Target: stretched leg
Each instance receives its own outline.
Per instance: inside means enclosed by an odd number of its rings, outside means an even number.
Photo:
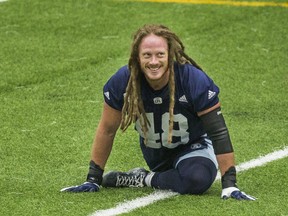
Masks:
[[[181,194],[201,194],[208,190],[214,181],[217,173],[216,165],[209,159],[204,157],[192,157],[183,160],[178,163],[176,169],[171,169],[164,172],[156,172],[151,180],[151,186],[155,188],[162,189],[168,189],[172,190]]]

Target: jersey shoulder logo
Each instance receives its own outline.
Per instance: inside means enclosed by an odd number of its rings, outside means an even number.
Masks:
[[[110,100],[110,96],[109,91],[105,92],[104,93],[105,97],[109,100]]]
[[[210,90],[208,92],[208,99],[209,99],[213,98],[216,94],[217,93]]]
[[[180,102],[184,102],[188,103],[188,102],[185,95],[184,95],[180,97],[179,100]]]

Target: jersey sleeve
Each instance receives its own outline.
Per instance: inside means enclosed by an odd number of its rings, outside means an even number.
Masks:
[[[121,111],[124,103],[124,95],[129,78],[129,74],[130,74],[127,66],[124,66],[117,71],[106,83],[103,88],[103,93],[105,102],[110,106],[115,109]]]
[[[185,84],[187,88],[185,88],[189,91],[187,93],[193,104],[195,112],[199,112],[214,106],[215,105],[219,102],[219,98],[218,96],[220,91],[218,87],[208,75],[204,72],[198,69],[191,65],[185,65],[184,71],[185,79]]]

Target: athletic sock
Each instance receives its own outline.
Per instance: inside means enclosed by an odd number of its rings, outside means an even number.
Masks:
[[[151,187],[151,182],[153,175],[154,177],[155,172],[152,172],[148,173],[144,180],[145,185],[149,187]]]

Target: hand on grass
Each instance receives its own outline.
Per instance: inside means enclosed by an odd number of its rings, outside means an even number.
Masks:
[[[240,191],[237,187],[227,187],[229,188],[224,188],[222,191],[221,198],[224,199],[233,198],[237,200],[254,200],[252,201],[256,200],[256,198],[252,196],[248,195],[244,192]]]
[[[89,182],[84,182],[83,184],[75,186],[67,187],[60,190],[62,192],[95,192],[99,191],[100,188],[98,184]]]

